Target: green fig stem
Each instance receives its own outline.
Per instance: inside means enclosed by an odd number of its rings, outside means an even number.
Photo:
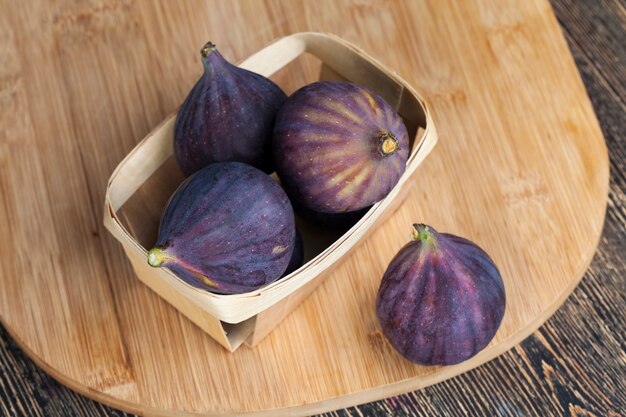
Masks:
[[[214,281],[210,279],[192,266],[179,260],[166,252],[166,248],[157,246],[151,249],[148,253],[148,264],[153,267],[160,267],[167,262],[174,262],[186,269],[198,279],[205,284],[214,288],[219,288],[219,285]]]
[[[202,57],[208,57],[212,52],[216,50],[216,45],[210,41],[206,43],[201,50],[201,53]]]
[[[411,241],[420,241],[432,247],[436,245],[436,239],[432,229],[427,226],[428,225],[422,224],[413,224],[413,229],[411,233]]]
[[[153,247],[148,253],[148,264],[153,267],[160,267],[166,262],[175,260],[175,258],[165,252],[165,248],[161,247]]]
[[[386,132],[381,135],[380,141],[380,151],[383,156],[390,155],[394,153],[401,148],[400,147],[399,143],[392,133]]]

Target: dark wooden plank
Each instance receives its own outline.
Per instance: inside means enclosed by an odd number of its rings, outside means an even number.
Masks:
[[[50,417],[66,417],[70,416],[87,417],[114,416],[112,417],[131,416],[116,410],[112,409],[89,399],[59,384],[35,365],[17,346],[7,333],[4,327],[0,326],[0,416]]]
[[[626,54],[626,41],[623,28],[626,23],[626,3],[622,0],[585,1],[579,0],[559,0],[552,2],[554,11],[562,27],[564,27],[570,36],[569,42],[578,44],[581,49],[581,54],[591,61],[604,78],[623,104],[626,96],[626,74],[624,58]]]
[[[626,408],[626,298],[626,166],[626,105],[626,72],[623,67],[626,56],[626,14],[623,3],[618,0],[587,1],[583,0],[553,0],[553,6],[575,58],[606,138],[611,160],[611,181],[606,223],[600,244],[593,262],[579,286],[568,300],[546,324],[516,348],[484,366],[440,384],[419,391],[373,403],[325,414],[323,416],[463,416],[470,415],[517,416],[553,416],[566,415],[621,416]],[[62,386],[44,373],[25,356],[4,330],[0,327],[0,416],[130,416],[83,397]]]

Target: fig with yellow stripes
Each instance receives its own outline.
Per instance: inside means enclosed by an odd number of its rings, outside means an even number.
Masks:
[[[353,212],[369,206],[383,199],[397,183],[405,169],[409,151],[408,133],[401,117],[383,98],[371,91],[354,83],[333,81],[323,81],[304,86],[287,99],[276,116],[272,140],[273,154],[277,172],[291,199],[307,209],[320,213],[338,213]]]

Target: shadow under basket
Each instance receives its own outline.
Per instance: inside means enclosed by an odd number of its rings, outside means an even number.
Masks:
[[[419,165],[436,144],[437,135],[427,106],[409,85],[359,49],[336,36],[319,33],[298,33],[280,39],[245,60],[239,66],[273,79],[288,93],[307,83],[319,80],[346,80],[365,86],[383,97],[402,117],[408,130],[411,148],[405,171],[392,191],[381,201],[374,205],[348,230],[332,230],[316,227],[297,219],[305,247],[305,264],[289,275],[263,288],[244,294],[218,295],[188,285],[166,268],[151,268],[147,262],[147,251],[156,241],[160,216],[170,195],[184,179],[173,158],[173,130],[175,115],[169,117],[144,138],[123,160],[110,177],[105,198],[104,225],[121,243],[139,279],[227,349],[234,352],[244,341],[251,346],[256,345],[314,290],[341,260],[400,204],[409,190],[411,178]]]

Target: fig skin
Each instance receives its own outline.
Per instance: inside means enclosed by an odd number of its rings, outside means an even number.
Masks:
[[[348,229],[355,225],[372,206],[369,206],[355,211],[336,213],[330,213],[318,212],[307,208],[297,204],[296,200],[292,199],[295,212],[304,220],[324,228],[336,230]]]
[[[260,75],[233,65],[226,61],[212,43],[208,42],[202,50],[203,74],[189,93],[179,110],[174,129],[174,152],[175,158],[184,175],[188,176],[212,162],[237,161],[249,164],[267,173],[274,172],[271,150],[271,140],[273,124],[276,113],[287,97],[284,92],[272,81]]]
[[[293,210],[287,196],[280,186],[263,172],[246,164],[237,162],[213,163],[202,169],[184,181],[170,198],[161,220],[157,242],[148,255],[148,262],[151,266],[168,268],[184,281],[190,285],[216,293],[229,294],[248,292],[264,286],[278,279],[286,269],[290,261],[295,243],[295,224]]]
[[[300,268],[304,263],[304,244],[302,236],[298,229],[296,227],[296,231],[294,247],[291,257],[290,261],[286,270],[283,274],[281,278],[286,276],[290,274]]]
[[[484,348],[491,341],[500,325],[505,311],[506,299],[504,285],[497,267],[488,254],[470,240],[450,234],[439,233],[430,226],[420,224],[414,226],[411,242],[404,246],[392,260],[382,279],[376,301],[376,313],[384,335],[401,355],[412,362],[425,365],[452,365],[468,359]]]
[[[356,211],[367,207],[384,198],[396,184],[405,169],[409,151],[409,142],[407,130],[400,116],[378,95],[356,84],[346,82],[324,81],[304,86],[289,97],[276,115],[272,146],[277,172],[288,193],[298,204],[316,212],[327,213],[339,213]]]

